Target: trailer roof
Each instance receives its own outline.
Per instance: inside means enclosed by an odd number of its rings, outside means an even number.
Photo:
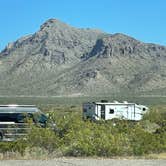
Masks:
[[[94,102],[95,104],[102,105],[102,104],[107,105],[135,105],[137,103],[130,103],[116,102]]]

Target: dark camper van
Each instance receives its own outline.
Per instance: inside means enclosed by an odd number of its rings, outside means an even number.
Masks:
[[[25,136],[30,128],[30,123],[33,124],[38,125],[45,128],[47,120],[47,116],[39,109],[36,106],[32,105],[0,105],[0,141],[10,141],[15,140],[21,136]]]

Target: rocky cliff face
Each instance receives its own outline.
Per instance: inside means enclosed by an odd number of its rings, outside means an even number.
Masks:
[[[0,93],[3,95],[71,95],[76,94],[85,95],[96,95],[118,93],[128,93],[132,92],[137,93],[141,92],[158,91],[166,92],[166,47],[153,44],[147,44],[125,35],[121,34],[117,34],[111,35],[97,30],[85,29],[78,29],[65,24],[55,19],[50,19],[41,26],[39,31],[32,35],[27,36],[17,40],[17,41],[8,45],[0,54]]]

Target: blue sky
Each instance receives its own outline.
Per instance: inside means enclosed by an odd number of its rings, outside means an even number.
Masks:
[[[0,50],[2,50],[8,43],[16,40],[22,36],[34,33],[38,30],[41,24],[50,18],[56,18],[64,22],[76,27],[83,28],[97,28],[109,33],[124,33],[145,42],[155,43],[163,45],[166,45],[166,0],[0,0]]]

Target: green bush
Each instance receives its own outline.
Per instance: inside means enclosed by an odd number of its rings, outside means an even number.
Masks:
[[[151,122],[156,123],[160,125],[162,122],[166,120],[166,107],[160,107],[162,106],[158,107],[153,107],[144,115],[143,120],[149,120]]]
[[[28,145],[26,141],[21,139],[22,140],[18,140],[14,142],[0,142],[0,153],[13,152],[18,152],[22,154],[23,154],[25,150]]]
[[[0,152],[4,153],[8,151],[15,151],[20,153],[23,155],[27,148],[29,149],[38,148],[42,149],[50,154],[51,154],[57,151],[66,156],[103,156],[107,157],[116,156],[145,155],[146,154],[155,153],[166,152],[166,125],[165,108],[154,108],[147,113],[144,117],[142,121],[138,122],[127,121],[114,119],[113,120],[105,121],[92,122],[88,121],[83,121],[80,110],[77,111],[77,107],[71,107],[69,108],[61,108],[55,109],[53,108],[49,109],[49,122],[53,123],[56,122],[57,127],[55,132],[48,127],[46,128],[33,127],[31,131],[28,135],[26,140],[19,140],[15,142],[3,143],[2,141],[0,144]]]
[[[28,133],[27,139],[26,141],[29,147],[40,147],[47,150],[47,151],[52,152],[57,148],[59,147],[59,145],[61,142],[59,138],[54,132],[55,131],[53,131],[48,128],[40,128],[34,127],[30,133],[29,135]]]

